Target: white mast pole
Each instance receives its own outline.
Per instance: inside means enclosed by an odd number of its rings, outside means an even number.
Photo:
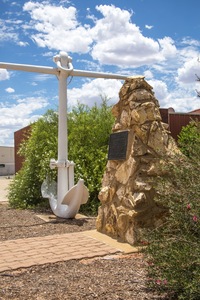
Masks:
[[[58,111],[59,115],[58,124],[58,164],[62,165],[58,168],[57,193],[58,205],[60,205],[62,200],[67,192],[68,190],[68,174],[67,170],[66,163],[68,159],[68,141],[67,120],[67,78],[66,74],[62,74],[65,73],[61,71],[58,77],[59,77],[59,107]]]
[[[57,196],[58,206],[60,206],[63,199],[67,192],[69,188],[68,183],[69,180],[68,175],[68,169],[66,165],[68,161],[68,143],[67,120],[67,82],[68,72],[65,71],[69,69],[69,56],[64,52],[60,52],[60,55],[54,57],[54,62],[56,62],[58,66],[60,71],[58,76],[59,82],[59,107],[58,111],[59,115],[58,124],[58,158],[57,165],[58,169],[57,192]],[[61,69],[64,68],[65,70]]]

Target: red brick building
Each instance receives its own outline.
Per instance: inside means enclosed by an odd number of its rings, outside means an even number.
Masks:
[[[191,120],[196,120],[200,121],[200,109],[195,110],[187,113],[182,113],[174,112],[176,111],[172,108],[165,109],[161,108],[160,111],[163,122],[169,124],[169,129],[173,138],[177,141],[178,137],[179,134],[183,126],[184,126],[188,125]]]
[[[30,134],[31,130],[31,125],[29,125],[15,132],[14,133],[14,149],[15,163],[15,173],[16,173],[21,169],[24,159],[23,157],[18,154],[18,153],[20,146],[20,144],[24,141],[22,140],[26,140]]]

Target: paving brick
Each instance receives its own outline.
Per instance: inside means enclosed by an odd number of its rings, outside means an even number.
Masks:
[[[79,233],[68,233],[60,235],[54,235],[42,237],[38,237],[6,241],[0,243],[0,252],[1,256],[0,265],[0,272],[2,272],[11,269],[17,269],[21,267],[26,268],[35,265],[40,265],[44,264],[70,260],[88,258],[105,255],[118,252],[118,250],[114,247],[112,247],[92,237],[88,236],[81,232]]]

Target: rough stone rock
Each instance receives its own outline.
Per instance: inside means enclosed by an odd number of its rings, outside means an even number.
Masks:
[[[163,172],[161,167],[164,163],[163,157],[170,157],[179,152],[177,147],[168,130],[168,126],[161,121],[158,101],[154,96],[153,89],[144,79],[145,77],[127,78],[119,93],[120,101],[112,107],[112,112],[115,117],[115,122],[112,131],[116,133],[128,130],[128,143],[126,155],[126,159],[122,160],[108,160],[105,172],[102,181],[102,187],[99,194],[100,205],[96,225],[97,230],[125,242],[132,244],[138,243],[142,238],[146,228],[152,227],[156,226],[162,222],[163,217],[166,213],[166,209],[154,201],[155,193],[152,177],[162,176]]]

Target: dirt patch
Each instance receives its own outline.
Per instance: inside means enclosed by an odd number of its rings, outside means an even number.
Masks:
[[[50,211],[43,212],[39,211],[29,210],[20,210],[12,209],[6,204],[0,203],[0,241],[23,238],[44,236],[49,235],[76,232],[84,231],[88,230],[95,229],[95,218],[89,218],[85,217],[74,219],[65,219],[57,218],[52,215],[49,218]],[[38,215],[42,216],[45,218],[38,217]],[[48,222],[44,220],[46,218]]]

